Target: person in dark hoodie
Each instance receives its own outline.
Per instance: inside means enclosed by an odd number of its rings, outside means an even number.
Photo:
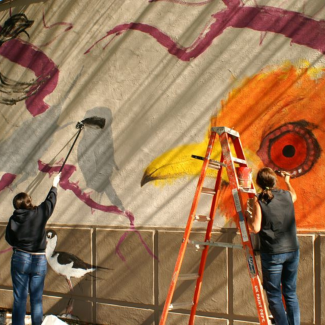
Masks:
[[[46,243],[46,236],[45,227],[47,222],[54,210],[57,198],[57,186],[60,180],[61,172],[54,178],[52,186],[44,202],[37,206],[33,205],[31,197],[26,193],[20,193],[15,196],[13,200],[13,205],[15,209],[9,220],[6,230],[6,240],[13,248],[13,253],[11,261],[11,275],[12,279],[14,300],[12,316],[12,325],[25,325],[24,321],[26,313],[26,306],[28,291],[30,295],[31,315],[33,325],[39,325],[42,323],[43,313],[42,299],[45,276],[47,272],[47,262],[45,253]]]

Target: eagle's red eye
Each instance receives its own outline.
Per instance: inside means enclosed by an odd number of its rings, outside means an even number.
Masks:
[[[305,127],[309,124],[305,121],[300,121],[298,122],[285,124],[267,134],[263,140],[257,153],[263,162],[265,166],[273,168],[271,169],[289,171],[294,177],[298,177],[309,171],[320,156],[320,147],[315,137],[311,131]]]

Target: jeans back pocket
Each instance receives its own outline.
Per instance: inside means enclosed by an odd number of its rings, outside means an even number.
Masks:
[[[33,256],[32,264],[32,268],[31,273],[36,274],[41,276],[45,276],[47,272],[47,260],[45,256],[46,255],[37,255]]]

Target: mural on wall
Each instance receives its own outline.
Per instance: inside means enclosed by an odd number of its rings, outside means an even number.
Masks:
[[[103,205],[93,200],[90,196],[90,194],[82,191],[77,183],[68,181],[72,175],[76,171],[76,167],[72,165],[66,164],[62,172],[62,173],[59,185],[65,190],[69,190],[73,192],[78,199],[83,202],[93,210],[91,211],[97,210],[117,215],[121,215],[125,217],[129,220],[130,224],[129,231],[126,231],[121,237],[119,241],[116,246],[116,253],[122,261],[126,262],[126,258],[120,250],[120,246],[126,238],[130,232],[134,232],[138,235],[140,242],[148,254],[154,258],[157,258],[148,246],[143,239],[141,234],[136,228],[134,223],[135,219],[134,215],[129,211],[125,210],[120,210],[117,206],[111,205]],[[53,167],[40,161],[39,162],[39,170],[44,173],[48,173],[50,176],[55,173],[58,173],[61,166],[55,166]]]
[[[267,6],[245,6],[242,1],[224,1],[227,8],[213,15],[213,20],[193,43],[190,47],[183,47],[172,40],[169,36],[153,26],[136,22],[118,25],[109,31],[92,45],[84,54],[90,53],[94,46],[110,37],[114,37],[102,48],[105,49],[118,36],[129,30],[136,30],[148,34],[154,38],[173,55],[181,60],[188,61],[201,55],[224,30],[230,27],[237,28],[249,28],[264,33],[261,39],[261,44],[267,32],[278,33],[290,38],[293,43],[304,45],[324,53],[325,47],[322,37],[323,21],[317,21],[300,13]],[[300,177],[309,172],[316,162],[320,155],[321,149],[310,128],[317,128],[304,119],[306,108],[301,113],[301,117],[297,120],[293,120],[273,131],[275,135],[270,134],[264,138],[258,140],[262,142],[257,154],[265,165],[290,171],[294,177]],[[175,178],[186,175],[188,170],[193,169],[192,173],[196,175],[200,172],[196,167],[200,165],[191,161],[190,157],[190,150],[195,150],[194,146],[188,146],[173,150],[167,153],[148,167],[141,181],[141,185],[153,180]],[[314,209],[315,213],[308,213],[308,219],[304,216],[310,208],[301,200],[297,208],[298,216],[298,227],[305,229],[324,229],[324,222],[318,218],[318,212]],[[295,83],[301,84],[300,72],[298,75],[291,78],[289,86],[285,83],[283,89],[279,90],[271,88],[257,99],[270,96],[285,97],[289,96],[288,90],[295,87]],[[236,123],[226,120],[224,124],[222,118],[212,120],[212,126],[218,121],[219,125],[231,125],[238,130],[243,128],[242,115],[238,115],[240,120]],[[257,117],[262,111],[259,105],[251,105],[246,108],[242,108],[242,97],[237,107],[246,112],[256,112]],[[299,87],[296,92],[294,102],[301,101],[303,96]],[[227,208],[221,209],[222,212],[229,216],[235,215],[228,204]],[[305,179],[308,184],[315,184],[309,174]],[[284,108],[277,106],[271,110],[275,114]],[[270,146],[274,146],[275,137],[279,137],[276,148],[271,150]],[[306,183],[298,182],[302,189],[306,190]],[[194,3],[179,2],[175,4],[194,5]],[[222,111],[222,116],[234,116],[234,114],[226,113]],[[206,141],[199,150],[200,153],[204,152]],[[176,157],[178,163],[173,162],[169,157]],[[315,113],[311,114],[319,120],[320,115]],[[253,129],[253,122],[245,126]],[[182,152],[182,157],[177,156],[177,151]],[[266,110],[270,110],[271,104],[266,106]],[[278,77],[280,79],[288,77],[285,75]],[[185,169],[185,164],[193,165]],[[316,199],[315,206],[321,198]],[[321,107],[321,103],[317,102],[317,106]],[[281,151],[281,157],[276,151]],[[279,136],[282,132],[286,136]],[[253,150],[248,146],[247,150]],[[230,202],[228,197],[225,201]],[[297,109],[297,105],[292,108]],[[185,150],[188,154],[184,154]]]
[[[262,33],[261,43],[267,32],[281,34],[291,39],[292,43],[304,45],[317,50],[325,55],[325,45],[323,39],[323,21],[318,21],[297,12],[282,9],[268,6],[246,6],[242,0],[222,0],[227,8],[212,15],[212,19],[194,42],[188,47],[184,47],[176,42],[169,36],[154,26],[135,22],[122,24],[115,27],[94,43],[90,48],[86,50],[85,54],[89,53],[93,47],[107,38],[113,35],[113,39],[108,42],[103,48],[105,49],[111,42],[115,38],[125,32],[131,30],[136,30],[147,34],[156,39],[161,45],[167,49],[169,53],[184,61],[188,61],[199,56],[210,47],[214,39],[221,35],[228,28],[248,28]],[[192,3],[183,1],[170,1],[180,5],[207,5],[209,2]],[[148,1],[152,3],[156,1]]]
[[[48,50],[58,39],[62,40],[70,35],[69,31],[75,30],[75,23],[61,21],[49,24],[45,20],[45,14],[43,10],[42,19],[44,31],[60,26],[61,30],[50,35],[37,46],[25,41],[19,37],[36,24],[24,14],[13,15],[7,19],[2,28],[4,42],[0,48],[0,55],[12,63],[32,71],[36,77],[35,81],[26,83],[25,95],[19,95],[15,100],[2,95],[0,100],[8,105],[21,100],[33,118],[25,121],[0,142],[1,151],[8,153],[0,159],[0,169],[4,172],[0,180],[0,192],[12,186],[17,186],[38,173],[51,175],[59,171],[61,159],[44,159],[44,155],[52,149],[54,133],[72,123],[61,124],[66,115],[72,113],[65,106],[74,91],[85,86],[91,89],[91,78],[100,74],[100,69],[88,72],[90,66],[96,66],[97,50],[102,44],[104,50],[99,54],[104,57],[111,47],[130,31],[133,38],[139,32],[158,42],[164,52],[183,63],[198,60],[210,50],[214,42],[230,29],[247,29],[261,33],[260,41],[258,45],[262,46],[268,33],[282,35],[291,40],[291,44],[297,44],[324,53],[325,49],[322,37],[323,20],[317,20],[302,13],[269,6],[250,6],[239,0],[224,0],[222,9],[214,11],[209,20],[191,45],[185,47],[168,34],[168,29],[163,30],[151,24],[137,21],[117,24],[103,35],[98,31],[94,34],[90,33],[79,54],[83,65],[78,65],[78,71],[69,87],[65,87],[58,105],[46,104],[45,99],[60,87],[59,76],[64,70],[50,59]],[[92,214],[97,211],[126,218],[130,226],[117,244],[116,252],[122,260],[126,261],[119,248],[129,232],[137,232],[141,246],[151,257],[155,257],[135,227],[135,217],[136,211],[130,208],[114,181],[118,177],[126,179],[127,177],[117,159],[116,150],[121,150],[122,145],[114,140],[113,134],[120,126],[112,123],[116,109],[100,100],[78,114],[80,118],[97,115],[105,118],[109,125],[101,132],[86,130],[78,145],[77,162],[67,164],[62,175],[60,186],[65,190],[73,193],[76,198],[90,209]],[[312,182],[310,176],[319,164],[318,160],[323,147],[315,133],[320,127],[301,109],[301,117],[288,119],[285,124],[275,124],[273,129],[267,133],[257,134],[253,121],[246,124],[242,133],[242,114],[249,116],[259,113],[276,114],[284,109],[277,105],[270,104],[262,108],[255,103],[243,108],[243,99],[239,100],[240,105],[227,109],[233,101],[233,93],[241,94],[247,85],[247,81],[242,86],[233,89],[228,98],[222,102],[222,110],[211,119],[211,124],[224,124],[240,130],[249,157],[254,154],[257,158],[249,158],[255,169],[264,164],[290,170],[295,173],[297,180],[306,180],[298,185],[302,189]],[[141,185],[148,183],[175,180],[185,176],[194,176],[198,174],[201,163],[190,159],[191,154],[202,155],[205,149],[206,139],[200,144],[190,142],[181,146],[170,145],[166,153],[151,157],[144,174],[140,167],[136,172],[143,174]],[[274,68],[269,76],[278,76],[286,90],[288,86],[281,78],[287,79],[286,71],[295,71],[299,76],[296,81],[291,81],[298,86],[302,79],[301,73],[294,66]],[[302,217],[298,222],[299,228],[324,228],[324,224],[320,221],[315,222],[316,215],[308,215],[308,219]],[[275,142],[274,135],[280,132],[291,134],[278,141],[277,151],[283,145],[285,158],[278,156],[273,149],[269,158],[270,146]],[[261,93],[264,101],[268,98],[289,96],[289,92],[273,87]],[[175,6],[198,7],[208,6],[212,1],[193,2],[179,1],[165,1]],[[224,205],[219,209],[226,217],[225,226],[234,214],[230,206]],[[321,81],[321,73],[314,77],[308,72],[302,80],[317,84]],[[267,79],[264,70],[246,80],[259,79],[258,87],[262,88],[261,76]],[[13,85],[21,86],[18,81],[14,85],[8,77],[3,77],[3,86]],[[150,1],[142,8],[152,8],[164,1]],[[304,214],[307,208],[303,201],[297,208],[300,215]],[[28,145],[23,148],[19,143],[19,139],[28,136]],[[294,95],[299,102],[303,92],[298,89]],[[39,183],[34,181],[28,190],[33,192]],[[252,147],[246,137],[261,145]],[[300,164],[296,166],[289,162],[290,158]],[[151,219],[151,216],[140,216],[142,220]],[[8,32],[10,25],[16,32]],[[246,136],[250,131],[255,137]],[[297,134],[292,134],[294,130],[300,129]],[[137,112],[141,112],[141,107],[136,107]],[[313,112],[312,116],[323,116]],[[105,97],[99,89],[99,96]],[[107,218],[107,225],[113,219]],[[226,179],[223,188],[226,192]],[[117,140],[122,132],[118,132]],[[205,133],[209,132],[210,124]],[[129,191],[125,185],[125,192]]]
[[[99,202],[102,195],[106,194],[110,201],[121,210],[125,210],[123,205],[110,180],[114,170],[119,170],[114,157],[114,151],[112,129],[112,114],[110,109],[106,107],[96,107],[86,112],[85,118],[92,116],[99,116],[106,119],[106,126],[103,131],[99,133],[91,128],[86,128],[84,131],[84,135],[79,143],[78,150],[78,163],[85,179],[87,187],[100,194]],[[91,171],[89,168],[91,165]]]
[[[48,95],[53,92],[57,85],[59,72],[56,66],[46,54],[30,43],[24,41],[17,36],[23,32],[33,24],[33,21],[27,19],[25,15],[21,14],[17,14],[8,19],[1,30],[4,31],[3,38],[0,49],[0,55],[14,63],[19,65],[34,72],[36,79],[30,82],[15,85],[11,85],[14,94],[18,89],[18,95],[21,93],[23,88],[25,94],[23,97],[13,98],[6,98],[2,93],[1,98],[1,102],[8,105],[13,105],[20,101],[25,99],[26,107],[33,116],[36,116],[46,111],[50,106],[44,102],[44,98]],[[13,82],[11,79],[5,78],[2,82],[4,86],[9,86]],[[11,97],[12,93],[7,92]]]
[[[280,67],[266,69],[258,74],[243,81],[241,86],[233,90],[222,103],[221,111],[211,119],[211,126],[231,126],[240,133],[245,152],[249,165],[253,167],[255,176],[261,166],[268,166],[274,169],[289,171],[292,175],[292,183],[299,197],[305,197],[306,193],[314,193],[309,201],[299,200],[295,205],[297,216],[297,224],[300,229],[324,229],[324,221],[319,217],[322,208],[323,186],[318,180],[325,176],[320,157],[324,147],[324,130],[321,124],[324,118],[323,107],[325,99],[324,92],[325,86],[324,69],[309,68],[307,61],[304,68],[298,68],[288,63]],[[195,165],[188,160],[181,158],[190,151],[204,156],[208,141],[208,135],[202,143],[189,145],[186,148],[182,147],[173,149],[154,160],[147,168],[142,181],[143,185],[148,182],[161,179],[182,177],[180,170],[186,171],[192,175],[200,173],[200,165]],[[227,179],[223,183],[220,209],[222,213],[226,215],[228,220],[236,215],[229,190],[227,192]],[[219,146],[213,156],[216,159],[220,158],[221,149]],[[182,157],[174,155],[178,151],[184,152]],[[187,164],[191,164],[191,168],[186,168]],[[176,165],[176,174],[172,173]],[[171,160],[172,155],[175,159]]]
[[[73,286],[71,278],[82,278],[86,276],[91,276],[96,277],[91,274],[95,271],[104,270],[108,270],[110,269],[98,266],[91,265],[85,262],[75,255],[67,252],[57,251],[55,250],[57,245],[58,239],[57,233],[52,229],[46,230],[46,238],[47,244],[45,253],[48,263],[55,273],[64,277],[67,282],[69,287],[70,293],[73,293]],[[73,313],[73,304],[74,300],[72,297],[68,302],[66,309],[66,314],[61,315],[67,317]]]
[[[26,29],[33,25],[33,21],[28,19],[25,14],[16,14],[7,19],[1,30],[1,40],[0,55],[12,62],[34,72],[36,79],[28,82],[19,82],[6,77],[1,74],[0,94],[0,103],[7,105],[13,105],[20,101],[25,100],[27,110],[34,116],[44,113],[50,106],[44,102],[44,98],[54,90],[57,84],[59,71],[53,62],[41,51],[31,44],[18,38],[19,34],[23,33],[27,34]],[[10,186],[19,174],[24,179],[29,178],[31,170],[37,168],[36,161],[29,161],[32,152],[31,148],[25,148],[26,156],[18,149],[19,145],[19,139],[23,139],[22,134],[26,135],[26,130],[29,129],[31,139],[35,138],[39,139],[39,128],[41,124],[45,135],[48,129],[48,125],[44,122],[46,118],[39,118],[28,122],[32,127],[23,127],[14,135],[14,139],[8,139],[0,141],[1,151],[7,153],[7,156],[2,155],[1,170],[6,171],[0,180],[0,191]],[[27,157],[29,157],[26,162],[26,165],[22,163]],[[50,121],[49,116],[44,116]],[[43,152],[47,149],[43,147]],[[22,173],[22,164],[24,171]]]
[[[68,284],[70,291],[73,291],[73,286],[71,278],[81,278],[88,274],[93,273],[96,269],[100,269],[101,267],[94,266],[86,263],[76,256],[72,254],[55,250],[57,243],[58,237],[55,231],[51,229],[46,232],[47,241],[46,252],[46,256],[49,264],[54,271],[65,278]]]
[[[34,95],[43,81],[38,79],[27,82],[22,82],[11,79],[0,73],[0,92],[3,94],[0,98],[0,103],[8,105],[13,105],[20,101],[24,100],[28,97]],[[29,35],[26,30],[26,29],[33,25],[33,21],[28,19],[25,14],[15,14],[5,21],[3,26],[0,31],[0,46],[6,42],[16,38],[22,33],[26,34],[29,39]],[[6,96],[10,96],[10,98],[4,97]],[[13,98],[15,94],[16,98]]]
[[[57,26],[62,26],[67,27],[63,30],[58,32],[50,39],[49,39],[44,43],[39,45],[40,48],[45,47],[51,44],[57,40],[61,35],[69,31],[73,28],[73,24],[72,23],[64,22],[56,22],[50,25],[47,24],[45,18],[45,14],[43,11],[43,20],[42,20],[44,28],[48,30],[50,30],[54,28],[57,28]]]
[[[12,210],[11,201],[15,191],[27,191],[37,198],[43,196],[50,178],[58,173],[70,144],[76,122],[92,116],[104,118],[107,124],[102,130],[84,129],[68,162],[64,167],[59,185],[59,199],[47,236],[48,240],[47,255],[51,268],[47,288],[52,295],[73,297],[65,307],[68,314],[76,313],[77,303],[98,299],[150,305],[157,304],[157,292],[152,293],[156,280],[158,253],[163,255],[161,245],[164,235],[158,238],[156,230],[184,228],[202,162],[191,158],[191,154],[204,155],[211,126],[228,126],[239,130],[249,164],[255,172],[264,165],[293,172],[293,183],[299,198],[296,204],[298,227],[302,230],[325,230],[325,222],[320,218],[324,191],[321,181],[325,174],[322,156],[325,143],[323,126],[324,112],[325,63],[324,20],[319,18],[325,15],[309,11],[298,1],[252,0],[197,1],[193,0],[101,1],[99,7],[86,0],[71,1],[55,0],[23,7],[24,14],[3,12],[0,34],[0,153],[0,193],[2,205],[1,221],[5,224]],[[222,197],[218,212],[218,227],[231,227],[234,210],[226,176],[222,183]],[[89,262],[113,268],[105,276],[105,289],[95,282],[76,285],[80,279],[92,278],[99,267]],[[63,226],[68,242],[58,230],[59,240],[53,228]],[[217,147],[212,158],[218,160],[221,149]],[[79,251],[70,243],[77,239]],[[139,278],[147,275],[148,281]]]
[[[58,81],[58,69],[43,52],[31,44],[15,38],[33,24],[24,14],[16,14],[9,18],[2,29],[3,43],[9,42],[8,48],[0,48],[0,55],[34,72],[37,78],[37,82],[25,83],[16,82],[9,93],[17,93],[21,86],[24,86],[25,96],[14,99],[0,99],[4,104],[11,105],[26,99],[26,107],[35,118],[25,124],[31,124],[29,139],[30,146],[34,147],[35,142],[30,140],[34,138],[36,142],[39,138],[47,139],[49,135],[55,131],[56,126],[53,121],[58,119],[64,102],[74,86],[70,87],[60,105],[51,108],[51,114],[44,114],[50,107],[44,102],[44,98],[54,90]],[[79,145],[78,156],[79,165],[85,178],[87,186],[99,193],[105,193],[114,205],[104,206],[91,199],[89,194],[79,188],[78,183],[69,183],[69,178],[77,167],[67,165],[62,174],[60,185],[69,184],[64,188],[72,190],[77,197],[91,207],[92,211],[97,209],[103,211],[124,216],[129,220],[130,224],[129,230],[137,233],[141,244],[150,255],[155,258],[153,253],[144,241],[140,233],[135,227],[135,218],[131,211],[126,211],[109,180],[112,173],[112,168],[118,168],[114,160],[114,151],[111,134],[110,122],[109,127],[105,128],[104,136],[98,138],[97,134],[86,130],[86,134]],[[0,142],[3,152],[10,153],[11,161],[4,155],[3,159],[9,164],[7,168],[1,163],[1,167],[6,170],[0,181],[0,191],[11,186],[19,174],[20,180],[15,182],[15,186],[24,181],[29,177],[35,174],[35,160],[31,159],[30,152],[33,152],[33,157],[40,156],[49,148],[50,144],[40,146],[37,152],[28,148],[23,148],[29,160],[25,162],[25,156],[14,144],[19,143],[18,139],[22,139],[26,134],[27,125],[25,125],[12,135],[16,140],[10,138]],[[45,17],[43,13],[43,20],[44,28],[48,29],[59,25],[68,26],[63,32],[69,31],[74,26],[70,23],[61,22],[46,26]],[[118,249],[130,232],[125,232],[116,247],[116,253],[120,256],[121,260],[126,261],[125,257]],[[109,115],[107,121],[112,121],[109,109],[95,108],[88,112]],[[40,171],[52,174],[52,168],[39,161]],[[55,41],[61,35],[56,35],[53,39],[40,46],[44,47]],[[0,80],[4,86],[8,87],[10,79],[4,78]],[[31,190],[39,183],[35,182],[27,189]],[[89,174],[89,169],[94,170],[97,174]],[[100,139],[104,139],[97,144],[91,143]],[[50,129],[45,121],[51,121]],[[39,136],[42,128],[45,134]],[[11,44],[14,39],[18,43]],[[26,52],[26,57],[20,55]],[[74,82],[79,78],[81,71]],[[38,114],[43,117],[37,118]],[[12,164],[13,160],[17,164]]]

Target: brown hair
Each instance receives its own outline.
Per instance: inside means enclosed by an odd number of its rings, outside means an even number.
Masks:
[[[260,169],[257,175],[256,180],[257,185],[262,189],[262,191],[259,195],[259,200],[267,204],[273,199],[274,195],[273,195],[271,190],[276,186],[277,181],[277,177],[275,173],[272,169],[268,167],[263,167],[265,168]]]
[[[32,204],[32,200],[30,196],[26,193],[23,192],[16,195],[13,200],[13,205],[15,209],[24,209],[31,210],[35,208],[36,207]]]

